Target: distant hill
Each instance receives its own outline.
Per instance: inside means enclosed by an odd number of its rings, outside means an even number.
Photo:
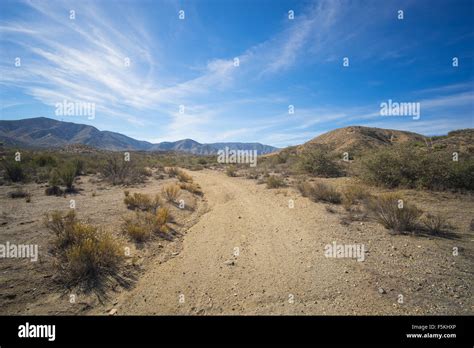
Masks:
[[[420,145],[436,148],[444,148],[455,151],[474,154],[474,129],[464,129],[449,132],[447,135],[430,137],[411,132],[405,131],[358,126],[351,126],[333,130],[316,137],[309,141],[303,144],[282,149],[277,152],[266,155],[266,157],[272,157],[276,155],[282,157],[293,156],[297,156],[307,148],[321,146],[338,156],[345,152],[354,155],[372,149],[403,143],[416,143]]]
[[[425,136],[415,133],[404,131],[358,126],[348,126],[350,127],[341,128],[325,133],[309,141],[301,146],[303,147],[314,144],[327,146],[332,151],[340,153],[347,151],[352,151],[357,152],[383,146],[388,146],[399,143],[412,142],[425,142]]]
[[[176,151],[202,155],[208,155],[215,154],[220,149],[226,146],[232,149],[257,150],[259,154],[265,154],[279,150],[274,147],[257,143],[220,143],[202,144],[190,139],[186,139],[173,142],[164,142],[155,144],[145,141],[137,140],[119,133],[99,130],[92,126],[60,121],[43,117],[8,121],[4,120],[0,121],[0,140],[7,146],[15,146],[31,148],[62,148],[74,144],[79,144],[103,150],[120,151],[128,150],[133,151]]]

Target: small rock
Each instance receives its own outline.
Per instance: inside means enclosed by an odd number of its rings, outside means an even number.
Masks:
[[[380,287],[378,290],[379,293],[382,294],[386,294],[386,291],[382,288]]]
[[[117,311],[117,309],[116,308],[112,308],[114,309],[110,310],[108,314],[111,315],[116,315]]]
[[[232,260],[228,260],[223,263],[226,265],[231,265],[231,266],[235,265],[235,262]]]

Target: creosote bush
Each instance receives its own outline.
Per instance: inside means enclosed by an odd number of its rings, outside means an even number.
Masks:
[[[363,156],[359,170],[359,176],[368,183],[391,188],[401,187],[412,188],[420,188],[436,190],[453,189],[459,189],[474,190],[474,158],[466,154],[459,155],[458,161],[453,161],[453,157],[452,153],[445,151],[438,151],[424,147],[409,145],[397,145],[376,150]]]
[[[335,159],[333,159],[329,152],[326,148],[318,146],[312,146],[314,147],[307,148],[301,153],[300,160],[299,164],[301,169],[305,172],[315,176],[324,177],[337,177],[343,174],[341,168]]]
[[[66,187],[68,191],[72,191],[74,188],[74,181],[76,177],[76,167],[72,164],[66,164],[59,172],[59,178],[60,176],[62,182]]]
[[[53,247],[53,252],[59,261],[59,266],[63,275],[68,282],[75,283],[80,283],[85,282],[89,285],[93,284],[101,278],[105,276],[114,276],[117,272],[119,266],[123,258],[121,244],[109,233],[100,230],[93,226],[79,221],[72,209],[66,213],[62,213],[57,211],[46,216],[45,221],[46,227],[54,234]]]
[[[54,169],[50,172],[49,179],[49,185],[50,186],[45,189],[45,194],[49,196],[52,195],[59,196],[63,194],[63,192],[59,186],[60,184],[60,180],[59,175],[56,169]]]
[[[8,181],[15,182],[20,182],[25,180],[26,179],[26,175],[21,163],[13,160],[5,160],[1,162],[1,167],[3,168],[4,172],[4,179]]]
[[[367,201],[367,206],[368,210],[371,214],[373,219],[384,226],[386,228],[398,232],[415,231],[417,227],[417,222],[422,212],[413,204],[411,204],[403,200],[397,195],[393,193],[384,193]]]
[[[284,179],[280,176],[274,175],[270,175],[266,180],[266,187],[269,189],[277,188],[281,187],[286,186]]]

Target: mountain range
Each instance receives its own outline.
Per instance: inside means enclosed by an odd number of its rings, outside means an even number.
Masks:
[[[0,120],[0,141],[9,146],[16,146],[28,148],[58,148],[73,144],[80,144],[104,150],[117,151],[174,151],[190,153],[200,155],[207,155],[216,154],[218,150],[226,147],[236,150],[257,150],[258,154],[269,154],[279,149],[272,146],[254,143],[226,142],[203,144],[191,139],[185,139],[173,142],[150,143],[150,142],[137,140],[119,133],[99,130],[93,126],[60,121],[42,117],[17,120]]]

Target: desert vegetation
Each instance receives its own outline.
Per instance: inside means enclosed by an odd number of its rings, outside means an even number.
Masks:
[[[62,278],[68,285],[82,285],[89,288],[95,286],[108,277],[113,277],[117,276],[117,272],[120,265],[123,260],[123,249],[119,241],[114,238],[109,232],[102,231],[97,227],[91,225],[78,220],[73,209],[65,213],[57,211],[48,214],[45,219],[45,225],[52,232],[54,236],[52,243],[52,251],[59,262],[56,263]]]

